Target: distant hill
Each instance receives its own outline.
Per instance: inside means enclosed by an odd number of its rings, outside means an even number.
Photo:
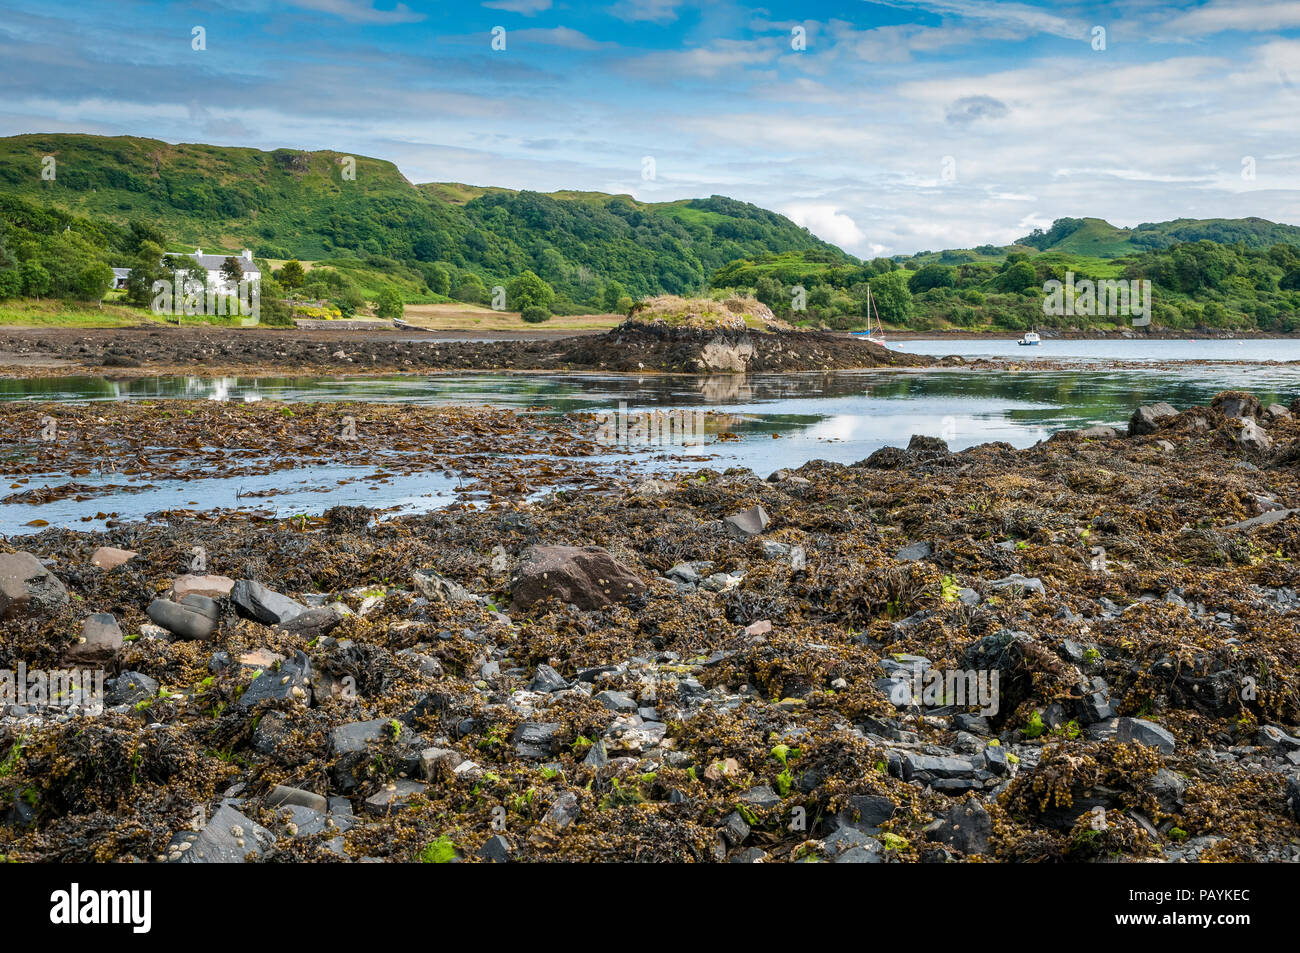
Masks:
[[[164,233],[171,244],[231,251],[247,247],[262,259],[365,259],[415,263],[439,262],[499,282],[531,269],[575,302],[600,301],[606,287],[620,287],[633,296],[693,292],[718,268],[732,260],[770,253],[811,250],[840,261],[853,259],[777,213],[721,196],[667,203],[641,203],[627,195],[566,191],[548,194],[454,183],[411,184],[390,161],[329,151],[261,150],[196,144],[172,144],[153,139],[65,134],[33,134],[0,139],[0,193],[96,222],[120,225],[143,220]],[[43,181],[40,174],[43,156],[56,159],[54,181]]]
[[[1120,257],[1153,249],[1167,248],[1178,243],[1207,240],[1222,244],[1243,244],[1248,248],[1261,248],[1279,244],[1300,244],[1300,227],[1275,223],[1259,218],[1231,219],[1180,219],[1159,223],[1144,223],[1132,229],[1121,228],[1097,218],[1062,218],[1055,221],[1048,231],[1037,230],[1018,240],[1018,244],[1044,251],[1055,251],[1106,258]]]

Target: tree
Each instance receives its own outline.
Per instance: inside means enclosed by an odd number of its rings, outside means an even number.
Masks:
[[[440,263],[434,262],[425,265],[422,269],[426,284],[433,293],[446,296],[450,290],[450,275],[446,267]]]
[[[126,298],[130,303],[139,307],[149,307],[153,300],[153,283],[158,280],[171,281],[172,273],[163,263],[164,251],[159,245],[147,240],[141,243],[136,257],[128,276]]]
[[[404,313],[404,304],[401,294],[394,288],[390,286],[382,291],[374,303],[375,314],[380,318],[389,319],[400,319]]]
[[[473,272],[464,272],[459,279],[452,295],[457,300],[472,303],[485,303],[488,299],[488,292],[481,278]]]
[[[30,297],[40,297],[48,293],[50,285],[50,275],[41,264],[33,260],[28,260],[21,265],[19,271],[21,279],[23,293]]]
[[[881,320],[894,324],[905,324],[912,310],[912,295],[908,285],[911,274],[903,270],[896,270],[874,277],[870,283],[871,295]]]
[[[548,311],[554,300],[555,294],[551,286],[529,269],[513,279],[506,285],[507,307],[521,311],[530,306],[536,306]]]
[[[602,304],[605,311],[611,313],[618,310],[618,302],[628,294],[623,284],[616,280],[612,280],[606,284],[603,291]]]
[[[285,288],[296,289],[303,285],[305,277],[305,270],[299,261],[295,259],[288,260],[276,274],[277,279]]]
[[[536,305],[528,305],[522,309],[521,314],[522,320],[529,323],[540,323],[548,320],[551,316],[548,310],[544,307]]]
[[[909,282],[909,290],[914,294],[918,294],[930,289],[940,287],[953,287],[955,283],[953,268],[940,264],[931,263],[923,266],[911,275]]]
[[[7,269],[0,271],[0,300],[17,297],[22,293],[22,279],[20,273],[17,269]]]
[[[1037,278],[1035,270],[1032,264],[1025,260],[1019,260],[1004,270],[994,281],[995,285],[1001,290],[1009,292],[1020,293],[1037,286]]]
[[[77,278],[75,292],[78,299],[83,300],[100,302],[112,285],[114,280],[114,274],[111,267],[101,262],[95,262],[88,265],[82,270]]]
[[[238,260],[232,256],[227,256],[224,260],[221,267],[220,272],[224,280],[229,284],[237,284],[243,277],[243,269]]]

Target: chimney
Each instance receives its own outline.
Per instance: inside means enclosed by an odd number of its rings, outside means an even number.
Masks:
[[[245,260],[252,261],[252,256],[250,249],[243,249],[241,254],[241,258]]]

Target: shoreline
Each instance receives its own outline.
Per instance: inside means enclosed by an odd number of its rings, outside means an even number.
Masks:
[[[506,493],[424,515],[391,517],[356,506],[291,520],[180,511],[91,533],[56,529],[0,540],[0,561],[26,551],[38,567],[0,642],[0,666],[51,669],[72,658],[107,669],[104,708],[63,710],[38,702],[0,710],[0,756],[25,799],[0,824],[12,860],[208,860],[232,822],[250,834],[241,851],[288,860],[410,861],[436,845],[454,859],[832,862],[1297,860],[1300,817],[1287,801],[1300,709],[1300,501],[1300,400],[1287,416],[1225,393],[1208,406],[1134,415],[1135,437],[1069,430],[1021,451],[993,442],[954,453],[930,436],[847,465],[814,461],[769,475],[706,468],[675,480],[621,481],[521,501],[513,456],[483,480]],[[116,433],[122,462],[163,440],[160,467],[188,457],[205,466],[254,437],[312,458],[356,451],[319,438],[332,408],[301,408],[301,418],[259,404],[207,406],[144,426],[148,407],[85,407],[69,423],[68,466],[86,465]],[[440,468],[449,454],[485,459],[502,441],[501,414],[361,406],[357,429],[376,450],[402,453],[436,435],[420,466]],[[957,705],[926,694],[922,671],[997,673],[998,698]],[[105,841],[72,838],[89,804],[131,837]],[[111,613],[119,636],[76,641],[88,613]],[[100,766],[92,778],[57,766],[90,757]],[[535,437],[505,427],[511,447],[525,455]],[[137,554],[106,569],[101,545]],[[7,409],[29,430],[41,407]],[[187,572],[196,546],[206,563]]]

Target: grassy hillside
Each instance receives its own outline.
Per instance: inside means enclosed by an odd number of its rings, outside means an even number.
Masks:
[[[0,193],[110,226],[146,221],[172,244],[230,249],[249,248],[262,259],[352,260],[381,273],[394,261],[423,276],[437,262],[443,269],[423,280],[426,294],[452,293],[468,272],[487,288],[532,270],[556,290],[556,309],[603,306],[626,294],[635,296],[696,291],[716,268],[734,259],[767,252],[818,250],[847,261],[849,257],[778,214],[721,197],[662,204],[636,202],[632,197],[583,192],[544,194],[448,183],[412,185],[390,161],[326,151],[255,150],[122,137],[41,134],[0,138]],[[55,158],[55,179],[43,182],[40,174],[44,156]]]

